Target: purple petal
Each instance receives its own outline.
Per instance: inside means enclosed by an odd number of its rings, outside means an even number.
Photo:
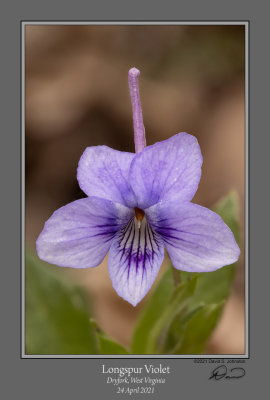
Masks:
[[[238,260],[240,253],[239,248],[230,229],[216,213],[198,205],[190,203],[180,203],[170,202],[165,205],[161,203],[152,207],[146,211],[147,218],[156,231],[162,236],[166,247],[174,267],[181,270],[192,272],[206,272],[213,271],[226,265],[230,265]]]
[[[134,306],[138,304],[150,289],[157,275],[163,260],[164,254],[164,246],[162,241],[147,222],[145,217],[142,221],[139,229],[137,218],[132,218],[124,229],[123,229],[114,237],[109,253],[108,267],[111,280],[114,288],[119,295]]]
[[[77,172],[77,178],[81,189],[89,196],[95,196],[114,201],[130,207],[136,206],[134,194],[129,184],[128,177],[131,162],[136,154],[117,151],[106,146],[87,147],[80,159]]]
[[[46,223],[43,230],[39,236],[36,244],[38,256],[43,260],[64,267],[82,268],[93,267],[99,265],[107,253],[111,245],[112,240],[117,231],[125,226],[130,218],[131,210],[120,204],[117,204],[110,201],[94,197],[90,197],[75,201],[55,211]]]
[[[202,158],[200,148],[195,137],[186,133],[179,133],[171,138],[147,147],[135,157],[131,165],[129,180],[137,199],[137,206],[142,209],[148,208],[160,201],[168,201],[174,199],[181,201],[190,201],[193,197],[197,189],[201,175]]]

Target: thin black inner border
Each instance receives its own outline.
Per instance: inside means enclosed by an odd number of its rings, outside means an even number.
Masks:
[[[217,20],[213,21],[209,20],[157,20],[153,21],[149,20],[142,20],[138,21],[134,20],[95,20],[91,21],[79,20],[57,20],[53,21],[43,20],[20,20],[20,128],[20,162],[21,168],[20,191],[21,195],[20,202],[20,230],[21,234],[20,249],[21,258],[20,267],[20,297],[21,301],[20,314],[20,359],[90,359],[103,360],[118,359],[122,360],[131,359],[151,359],[155,360],[174,359],[185,359],[185,360],[214,358],[223,360],[230,359],[250,359],[250,309],[249,305],[250,297],[250,229],[249,225],[250,217],[250,208],[249,204],[250,194],[250,149],[249,145],[250,141],[250,41],[250,20]],[[25,343],[22,342],[24,336],[25,341],[25,295],[22,300],[22,288],[26,284],[22,280],[22,271],[25,279],[25,239],[26,235],[25,226],[25,162],[23,166],[22,164],[25,159],[25,86],[23,91],[23,83],[25,84],[25,32],[23,32],[27,25],[32,26],[39,25],[50,26],[54,26],[58,24],[62,26],[95,25],[104,26],[102,25],[118,26],[132,25],[137,26],[149,25],[153,26],[157,25],[162,26],[185,25],[204,26],[208,24],[212,26],[219,25],[245,25],[245,112],[245,164],[244,187],[245,198],[244,205],[244,219],[245,227],[244,231],[245,241],[245,267],[245,318],[249,319],[245,323],[245,354],[234,354],[233,357],[222,355],[195,355],[195,357],[176,356],[160,357],[146,354],[135,357],[131,354],[124,357],[116,355],[112,355],[112,357],[100,357],[96,355],[29,355],[25,354]],[[24,61],[24,77],[22,75],[22,69]],[[24,37],[24,43],[21,41]],[[24,52],[22,51],[24,44]],[[22,56],[24,53],[24,60]]]

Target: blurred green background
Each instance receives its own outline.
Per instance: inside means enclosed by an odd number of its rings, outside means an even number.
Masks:
[[[209,207],[230,190],[236,190],[240,199],[240,224],[243,238],[244,226],[244,103],[245,35],[244,26],[204,26],[40,26],[26,26],[26,246],[35,254],[35,242],[45,222],[54,210],[67,203],[84,196],[77,183],[76,176],[77,164],[82,153],[87,146],[102,144],[124,151],[134,151],[132,117],[127,78],[128,70],[134,66],[141,70],[140,89],[146,133],[147,144],[166,139],[178,132],[185,131],[196,136],[200,144],[204,160],[202,178],[193,202]],[[118,297],[111,286],[107,269],[107,257],[99,268],[77,270],[47,266],[50,272],[57,272],[60,279],[72,281],[84,290],[85,303],[91,304],[91,312],[101,328],[125,346],[129,346],[135,324],[147,298],[135,309]],[[231,295],[225,307],[224,314],[208,345],[209,352],[220,354],[243,353],[244,346],[244,240],[241,244],[242,255]],[[166,256],[163,265],[163,270],[170,263]],[[52,313],[57,304],[52,303]]]

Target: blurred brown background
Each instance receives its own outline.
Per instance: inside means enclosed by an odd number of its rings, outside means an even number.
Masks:
[[[200,144],[204,160],[202,178],[193,202],[208,207],[233,188],[239,193],[241,204],[241,221],[242,237],[244,230],[244,102],[245,37],[244,26],[96,26],[92,25],[72,26],[40,26],[26,26],[26,245],[35,251],[35,241],[45,222],[55,209],[84,196],[76,182],[76,170],[79,159],[85,148],[92,145],[107,145],[118,150],[134,151],[132,117],[127,78],[128,70],[134,66],[141,70],[140,89],[146,133],[147,144],[166,139],[179,132],[184,131],[196,136]],[[124,345],[128,345],[136,320],[145,300],[138,307],[134,308],[118,296],[112,288],[107,269],[107,257],[99,268],[81,270],[59,269],[61,274],[67,274],[88,290],[96,320],[105,331]],[[222,318],[209,344],[209,352],[220,354],[244,353],[244,243],[241,244],[242,255],[232,294],[227,304]],[[169,263],[166,257],[163,268]]]

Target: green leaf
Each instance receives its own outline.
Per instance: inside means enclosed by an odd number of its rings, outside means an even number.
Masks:
[[[90,318],[89,322],[92,328],[96,331],[99,342],[99,346],[101,354],[129,354],[129,353],[122,345],[108,337],[102,329],[100,328],[95,319],[91,318]]]
[[[132,341],[132,354],[146,354],[147,346],[147,339],[149,335],[155,321],[159,318],[161,311],[163,311],[167,305],[170,297],[174,289],[174,283],[172,269],[167,269],[159,281],[148,302],[138,322],[135,329]]]
[[[99,352],[97,336],[95,331],[89,323],[89,313],[85,298],[81,290],[71,286],[59,279],[57,275],[50,271],[52,266],[43,264],[37,258],[26,254],[26,280],[25,284],[26,292],[25,317],[26,329],[25,333],[26,341],[26,354],[98,354]]]
[[[161,278],[136,326],[132,343],[132,354],[151,354],[155,353],[166,354],[199,354],[207,342],[222,312],[224,302],[229,296],[235,272],[236,264],[233,265],[226,266],[214,272],[200,273],[189,273],[182,271],[176,271],[177,277],[173,274],[172,269],[168,269]],[[231,192],[215,205],[214,209],[223,219],[233,232],[238,242],[240,237],[239,230],[238,215],[239,209],[238,198],[236,192]],[[191,329],[195,329],[201,339],[189,334]],[[175,283],[180,279],[181,284],[175,290]],[[188,338],[195,340],[199,343],[189,343]],[[196,277],[197,281],[195,286]]]
[[[176,314],[185,309],[190,298],[195,289],[196,281],[196,277],[180,285],[175,288],[172,269],[168,269],[163,275],[160,280],[136,326],[132,342],[132,354],[155,354],[161,352],[162,344],[165,339],[168,327],[174,318]]]
[[[208,340],[217,323],[220,316],[223,308],[224,302],[220,302],[222,303],[208,305],[203,307],[194,314],[192,318],[189,319],[185,328],[183,337],[179,346],[173,352],[173,354],[201,354],[204,350]]]
[[[101,354],[115,354],[113,355],[120,354],[129,354],[129,353],[123,346],[107,337],[107,336],[100,334],[99,337]]]
[[[229,194],[221,199],[214,205],[213,210],[220,215],[225,223],[229,226],[233,233],[237,242],[239,243],[240,239],[239,218],[239,198],[237,192],[233,191],[232,190]]]
[[[176,315],[171,324],[169,328],[167,333],[166,340],[162,349],[162,354],[175,354],[176,350],[179,346],[183,339],[187,325],[190,320],[203,306],[200,306],[196,308],[191,310],[184,310],[187,312],[181,312]]]
[[[169,328],[176,316],[180,314],[184,316],[189,312],[190,302],[194,293],[196,286],[197,281],[197,277],[193,277],[192,279],[179,285],[173,292],[170,300],[168,304],[165,309],[160,311],[160,316],[155,322],[151,330],[147,339],[147,345],[146,350],[148,354],[163,354],[164,343],[168,334]]]
[[[202,303],[207,304],[216,304],[227,299],[230,293],[236,270],[236,263],[228,266],[225,266],[215,271],[211,272],[192,274],[198,276],[198,281],[196,291],[193,297],[193,307],[197,306]],[[239,244],[240,231],[239,226],[239,202],[237,194],[234,192],[230,192],[227,196],[223,198],[214,206],[213,210],[219,214],[232,231]],[[182,275],[189,274],[181,272]]]
[[[187,318],[183,320],[183,315],[179,314],[171,324],[163,351],[176,354],[198,354],[202,351],[203,347],[209,338],[222,312],[224,304],[230,293],[236,269],[236,264],[225,266],[217,271],[204,273],[188,273],[181,270],[180,279],[184,282],[196,275],[198,277],[196,288],[190,302],[190,317],[194,312],[194,316],[187,322]],[[239,207],[237,193],[231,192],[214,206],[214,211],[218,213],[233,232],[238,242],[240,236],[238,219]],[[204,316],[206,322],[208,317],[211,329],[205,326],[205,331],[202,332],[202,337],[204,341],[193,344],[193,347],[183,336],[190,325],[199,333],[202,329],[202,325]],[[195,336],[191,335],[189,340],[195,340]],[[212,313],[210,316],[208,307],[209,306]],[[203,332],[207,336],[203,337]],[[211,325],[214,320],[216,322]]]

